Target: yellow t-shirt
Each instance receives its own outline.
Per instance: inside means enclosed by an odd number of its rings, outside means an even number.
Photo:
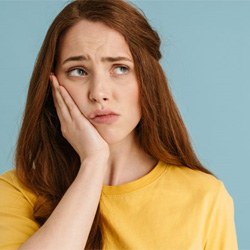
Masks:
[[[38,224],[34,220],[33,215],[33,210],[34,204],[36,200],[36,196],[26,188],[20,182],[17,178],[14,171],[10,171],[0,176],[0,250],[16,250],[21,245],[39,228]]]
[[[102,222],[104,242],[104,249],[108,249],[173,250],[233,250],[237,249],[236,235],[235,231],[234,220],[233,201],[227,192],[222,182],[210,175],[184,167],[168,166],[160,161],[157,166],[147,175],[133,182],[119,186],[105,186],[102,193],[100,207],[103,218]]]
[[[160,161],[153,170],[142,178],[129,183],[118,186],[104,186],[100,202],[100,209],[102,218],[101,225],[103,233],[104,249],[111,250],[129,249],[134,250],[199,250],[203,249],[210,250],[237,250],[237,245],[234,221],[233,203],[222,182],[210,175],[184,167],[168,166]],[[19,183],[13,170],[0,177],[0,250],[15,250],[39,228],[32,216],[32,210],[35,200],[35,196]]]

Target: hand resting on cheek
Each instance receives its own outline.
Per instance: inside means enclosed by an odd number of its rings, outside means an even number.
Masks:
[[[51,81],[53,98],[58,117],[60,121],[62,134],[65,138],[72,146],[78,154],[80,156],[81,162],[86,158],[99,157],[109,157],[109,149],[108,145],[95,128],[80,111],[76,104],[67,91],[63,86],[58,83],[57,77],[53,74],[51,74],[50,79]]]

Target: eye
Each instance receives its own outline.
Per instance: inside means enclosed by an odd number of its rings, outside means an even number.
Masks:
[[[76,68],[68,70],[68,72],[67,72],[69,76],[86,76],[87,74],[87,73],[84,69],[80,68]]]
[[[114,68],[114,73],[118,75],[120,75],[127,74],[129,70],[130,69],[126,66],[121,65],[117,66]]]

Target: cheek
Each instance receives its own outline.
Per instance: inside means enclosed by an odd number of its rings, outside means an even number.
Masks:
[[[135,87],[130,90],[127,94],[127,98],[128,104],[129,102],[132,106],[133,104],[134,110],[135,110],[141,114],[140,97],[139,88],[137,84]]]
[[[81,98],[81,93],[82,93],[80,89],[74,86],[75,87],[71,86],[64,86],[65,88],[68,92],[72,98],[76,103],[80,103],[79,102]]]
[[[85,108],[86,106],[86,101],[87,97],[86,92],[80,85],[81,84],[77,84],[63,80],[59,80],[60,84],[65,88],[75,103],[83,114],[85,114],[84,106]]]

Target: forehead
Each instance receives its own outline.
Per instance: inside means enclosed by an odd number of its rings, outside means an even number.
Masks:
[[[65,57],[83,54],[89,56],[113,56],[117,54],[132,57],[127,43],[122,34],[104,24],[100,22],[92,22],[85,20],[81,20],[72,27],[65,33],[60,42],[60,46],[59,53],[61,59],[65,58]]]

